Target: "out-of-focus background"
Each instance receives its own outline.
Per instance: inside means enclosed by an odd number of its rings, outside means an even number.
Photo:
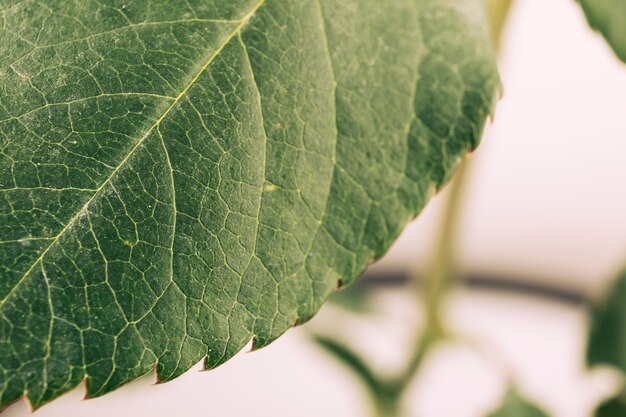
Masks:
[[[588,372],[583,365],[587,321],[583,301],[599,296],[626,259],[626,67],[615,58],[605,42],[589,29],[578,4],[572,0],[526,0],[516,2],[504,38],[500,66],[505,88],[493,125],[488,128],[482,146],[472,159],[470,181],[463,203],[457,250],[459,266],[470,283],[453,294],[446,319],[453,328],[480,341],[481,349],[446,344],[429,355],[408,399],[411,417],[480,417],[496,406],[504,391],[507,372],[515,376],[521,391],[556,417],[588,417],[599,400],[615,389],[618,377],[607,370]],[[196,368],[174,382],[153,387],[154,375],[145,377],[101,399],[82,401],[82,386],[37,412],[36,416],[240,416],[368,416],[367,397],[356,380],[309,342],[310,329],[333,330],[361,349],[378,369],[390,371],[399,367],[408,355],[409,337],[421,323],[420,311],[411,294],[398,285],[377,285],[375,303],[382,313],[373,317],[342,313],[334,306],[327,306],[311,324],[291,331],[268,348],[252,354],[243,353],[215,371],[200,373]],[[378,277],[420,275],[431,257],[445,195],[444,191],[406,231],[388,256],[367,273]],[[30,415],[27,405],[20,401],[4,413],[11,417]]]

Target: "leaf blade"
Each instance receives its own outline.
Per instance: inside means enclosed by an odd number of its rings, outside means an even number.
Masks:
[[[546,413],[538,407],[524,399],[514,392],[509,392],[506,396],[501,406],[495,411],[488,416],[491,417],[547,417],[547,413]]]
[[[622,61],[626,62],[626,4],[618,0],[580,0],[581,5],[586,15],[588,21],[591,27],[602,34],[610,45],[615,53]]]
[[[626,335],[624,331],[626,327],[626,312],[623,301],[626,296],[626,270],[615,281],[604,299],[594,305],[590,312],[591,327],[587,349],[587,362],[589,366],[602,365],[610,365],[626,372]]]
[[[1,32],[14,51],[2,56],[0,111],[0,166],[0,251],[4,290],[9,293],[0,307],[0,404],[6,404],[28,391],[30,403],[37,408],[86,379],[88,396],[99,396],[156,367],[160,381],[176,377],[205,356],[205,367],[219,366],[254,337],[256,347],[267,345],[294,323],[309,319],[340,280],[346,284],[390,245],[408,218],[416,216],[432,190],[445,182],[458,158],[477,143],[498,82],[486,27],[482,1],[444,2],[397,0],[382,5],[367,1],[217,1],[193,2],[179,10],[166,1],[153,8],[141,2],[105,7],[96,2],[59,2],[52,8],[31,2],[10,6],[1,17],[12,27],[43,27],[41,31]],[[28,283],[15,287],[14,275],[28,271]],[[368,27],[367,36],[355,37],[354,29]],[[81,20],[97,21],[92,29]],[[45,21],[65,22],[46,27]]]
[[[606,400],[602,403],[598,408],[595,413],[595,417],[617,417],[625,415],[626,411],[626,404],[622,397],[617,397]]]

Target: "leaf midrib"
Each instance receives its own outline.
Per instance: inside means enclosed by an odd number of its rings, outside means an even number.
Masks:
[[[242,18],[240,22],[235,28],[225,39],[201,67],[190,81],[163,113],[150,127],[145,134],[126,155],[109,176],[95,191],[91,197],[77,212],[56,236],[49,239],[53,239],[40,255],[31,265],[4,298],[0,303],[0,308],[9,299],[26,279],[37,265],[43,260],[48,252],[71,227],[80,218],[82,214],[116,175],[146,140],[155,128],[157,128],[168,115],[176,106],[231,40],[240,33],[257,11],[265,2],[265,0],[259,0],[246,15]]]

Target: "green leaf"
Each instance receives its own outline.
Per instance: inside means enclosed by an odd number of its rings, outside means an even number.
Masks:
[[[601,33],[606,39],[613,49],[616,54],[622,61],[626,62],[626,2],[623,0],[580,0],[580,2],[589,22],[590,26]]]
[[[598,417],[621,417],[626,416],[626,404],[623,398],[619,397],[618,398],[614,398],[602,403],[596,411],[595,416]]]
[[[337,359],[357,376],[371,392],[372,396],[377,396],[382,389],[383,383],[382,379],[378,376],[360,356],[349,347],[338,340],[321,334],[317,334],[312,337],[318,345]]]
[[[173,379],[204,358],[206,369],[222,364],[253,339],[255,348],[267,345],[293,325],[308,320],[336,287],[353,281],[372,259],[382,256],[410,218],[415,217],[436,189],[445,183],[464,154],[477,145],[499,83],[488,33],[485,0],[188,0],[180,3],[167,0],[60,0],[52,2],[0,0],[0,407],[26,394],[36,408],[86,380],[87,397],[99,396],[155,368],[160,382]]]
[[[369,397],[378,412],[377,415],[386,416],[393,416],[398,415],[398,411],[400,407],[400,399],[403,392],[403,384],[399,381],[393,379],[389,379],[377,374],[357,352],[347,345],[337,339],[316,333],[313,338],[316,343],[353,373],[363,384],[368,389]]]
[[[587,355],[587,363],[591,366],[604,364],[614,366],[626,372],[626,270],[618,278],[608,292],[606,297],[592,308],[590,320],[591,326]]]
[[[376,307],[372,295],[372,288],[356,284],[341,290],[334,293],[328,298],[328,302],[347,311],[363,315],[376,313]]]
[[[489,415],[489,417],[547,417],[548,414],[535,405],[522,398],[514,392],[509,392],[500,407]]]

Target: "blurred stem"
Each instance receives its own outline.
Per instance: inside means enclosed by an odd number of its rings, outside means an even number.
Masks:
[[[429,279],[426,296],[422,300],[425,304],[425,328],[421,336],[417,340],[413,355],[401,380],[402,387],[406,389],[417,373],[425,357],[431,348],[446,337],[446,332],[441,317],[441,311],[449,290],[456,281],[455,247],[462,198],[467,187],[469,166],[469,161],[465,158],[460,164],[450,186],[448,197],[443,212],[443,217],[441,221],[441,228],[433,262],[429,270]]]
[[[426,317],[425,330],[417,341],[413,354],[406,371],[399,380],[400,393],[404,392],[417,373],[425,357],[433,346],[446,337],[446,333],[441,318],[441,310],[449,290],[455,282],[457,275],[455,259],[455,250],[459,221],[462,200],[466,191],[469,178],[470,164],[469,159],[464,159],[460,164],[450,186],[448,197],[444,209],[439,238],[432,264],[429,271],[430,275],[425,301],[425,311]],[[513,0],[490,0],[490,16],[493,42],[498,51],[501,41],[501,37]]]
[[[460,210],[462,206],[461,202],[468,182],[469,160],[463,159],[458,168],[455,176],[450,185],[448,197],[444,208],[439,238],[430,272],[430,278],[426,300],[426,327],[436,334],[440,334],[442,329],[440,314],[441,306],[447,294],[449,289],[456,279],[455,249]]]
[[[376,403],[376,417],[400,417],[400,405],[399,396],[396,390],[392,389],[387,391],[381,395],[381,393],[377,396]]]
[[[502,39],[502,33],[513,2],[513,0],[490,0],[490,16],[493,42],[499,52]]]

